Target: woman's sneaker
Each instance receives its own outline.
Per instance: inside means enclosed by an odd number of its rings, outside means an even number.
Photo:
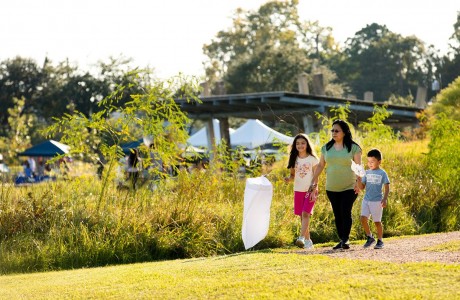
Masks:
[[[372,236],[368,236],[367,239],[366,243],[362,246],[365,248],[367,248],[371,246],[375,241],[375,240]]]
[[[305,246],[305,239],[304,237],[300,237],[295,241],[295,245],[299,247],[300,248],[304,248]]]
[[[343,246],[342,241],[341,241],[331,249],[335,250],[342,249],[342,244]]]
[[[374,249],[380,249],[384,248],[384,244],[382,240],[379,239],[374,247]]]
[[[312,249],[314,248],[313,243],[311,240],[312,239],[307,239],[309,240],[305,240],[304,245],[305,243],[304,248],[305,249]]]

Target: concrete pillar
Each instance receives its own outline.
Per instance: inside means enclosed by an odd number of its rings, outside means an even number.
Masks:
[[[314,118],[310,115],[306,115],[302,117],[302,120],[304,129],[304,133],[309,134],[315,131],[313,119]]]
[[[320,74],[315,74],[313,77],[313,94],[316,95],[320,96],[325,95],[325,92],[323,78],[323,74],[319,73]]]
[[[200,96],[202,97],[206,97],[211,96],[211,92],[210,87],[208,82],[203,82],[201,83],[200,84],[201,88],[201,92]]]
[[[364,101],[372,102],[373,100],[373,92],[369,91],[366,91],[364,94]]]
[[[207,140],[208,150],[210,151],[214,149],[215,145],[215,135],[213,123],[213,119],[212,118],[208,118],[210,119],[206,120],[205,125],[207,133]]]
[[[427,95],[427,89],[426,87],[418,86],[417,91],[415,104],[417,108],[421,108],[422,109],[426,108],[427,105],[426,101]]]
[[[298,77],[298,83],[299,93],[302,94],[309,94],[308,79],[308,75],[305,73],[300,73]]]
[[[225,142],[227,146],[227,150],[231,148],[231,142],[230,138],[229,125],[228,118],[219,118],[220,129],[220,133],[221,139],[223,139]]]

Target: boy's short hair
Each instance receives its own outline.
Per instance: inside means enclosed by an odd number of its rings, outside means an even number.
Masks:
[[[382,155],[380,150],[377,149],[373,149],[371,150],[367,153],[367,157],[375,157],[378,161],[382,160]]]

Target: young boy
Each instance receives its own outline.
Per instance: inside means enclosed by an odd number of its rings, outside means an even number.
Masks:
[[[382,159],[382,153],[377,149],[371,149],[367,155],[367,164],[369,168],[363,178],[358,177],[358,184],[361,189],[365,189],[365,194],[362,203],[360,220],[367,237],[367,241],[364,245],[364,249],[370,247],[375,241],[370,229],[368,222],[369,217],[371,214],[376,227],[378,239],[374,249],[381,249],[384,247],[383,238],[383,227],[381,221],[383,210],[383,208],[387,206],[388,195],[390,190],[389,186],[390,182],[387,174],[380,166]],[[382,186],[384,191],[382,192]]]

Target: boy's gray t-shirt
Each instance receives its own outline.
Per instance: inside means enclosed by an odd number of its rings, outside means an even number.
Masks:
[[[389,184],[390,182],[387,173],[382,169],[375,170],[366,170],[366,175],[362,178],[362,182],[366,185],[365,190],[364,201],[380,201],[383,199],[383,195],[382,188],[384,184]]]

